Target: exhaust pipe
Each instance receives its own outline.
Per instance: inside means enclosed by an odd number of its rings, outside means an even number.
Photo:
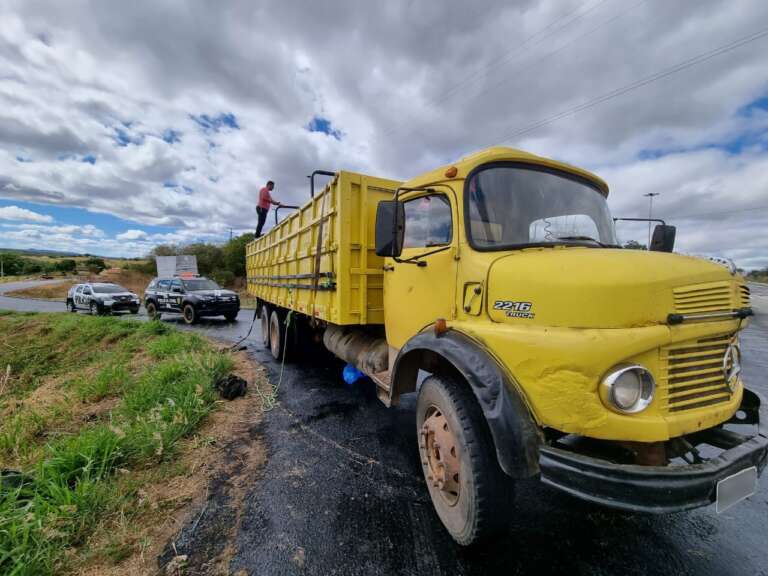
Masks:
[[[355,328],[332,325],[328,325],[323,334],[323,342],[326,348],[332,353],[343,360],[355,366],[362,372],[369,376],[388,371],[388,347],[386,339],[377,337]]]

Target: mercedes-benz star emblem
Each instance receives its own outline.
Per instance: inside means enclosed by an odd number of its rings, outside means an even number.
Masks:
[[[723,374],[726,382],[731,390],[734,391],[738,377],[741,371],[741,355],[739,346],[735,343],[731,343],[726,350],[723,361]]]

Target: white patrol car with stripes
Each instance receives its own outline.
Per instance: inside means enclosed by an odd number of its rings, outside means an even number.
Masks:
[[[87,310],[95,315],[110,314],[114,312],[127,311],[133,314],[139,313],[140,299],[136,294],[119,285],[112,283],[84,283],[73,286],[68,293],[66,303],[68,309],[71,313],[80,310]]]

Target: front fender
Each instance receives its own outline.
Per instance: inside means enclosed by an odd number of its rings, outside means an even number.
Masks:
[[[523,399],[510,379],[495,359],[483,349],[482,344],[459,332],[452,330],[437,337],[433,331],[425,331],[411,338],[400,351],[395,362],[392,375],[393,395],[416,388],[416,382],[420,368],[429,372],[455,371],[469,384],[482,410],[489,427],[496,450],[499,465],[506,474],[514,478],[526,478],[539,474],[539,447],[541,440],[540,433]]]

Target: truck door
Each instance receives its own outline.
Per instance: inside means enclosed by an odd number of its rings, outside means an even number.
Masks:
[[[433,193],[412,193],[403,197],[405,218],[403,249],[400,257],[396,260],[387,258],[384,277],[384,294],[386,335],[389,345],[399,349],[414,335],[440,318],[448,320],[454,317],[458,235],[455,228],[457,210],[454,194]]]

